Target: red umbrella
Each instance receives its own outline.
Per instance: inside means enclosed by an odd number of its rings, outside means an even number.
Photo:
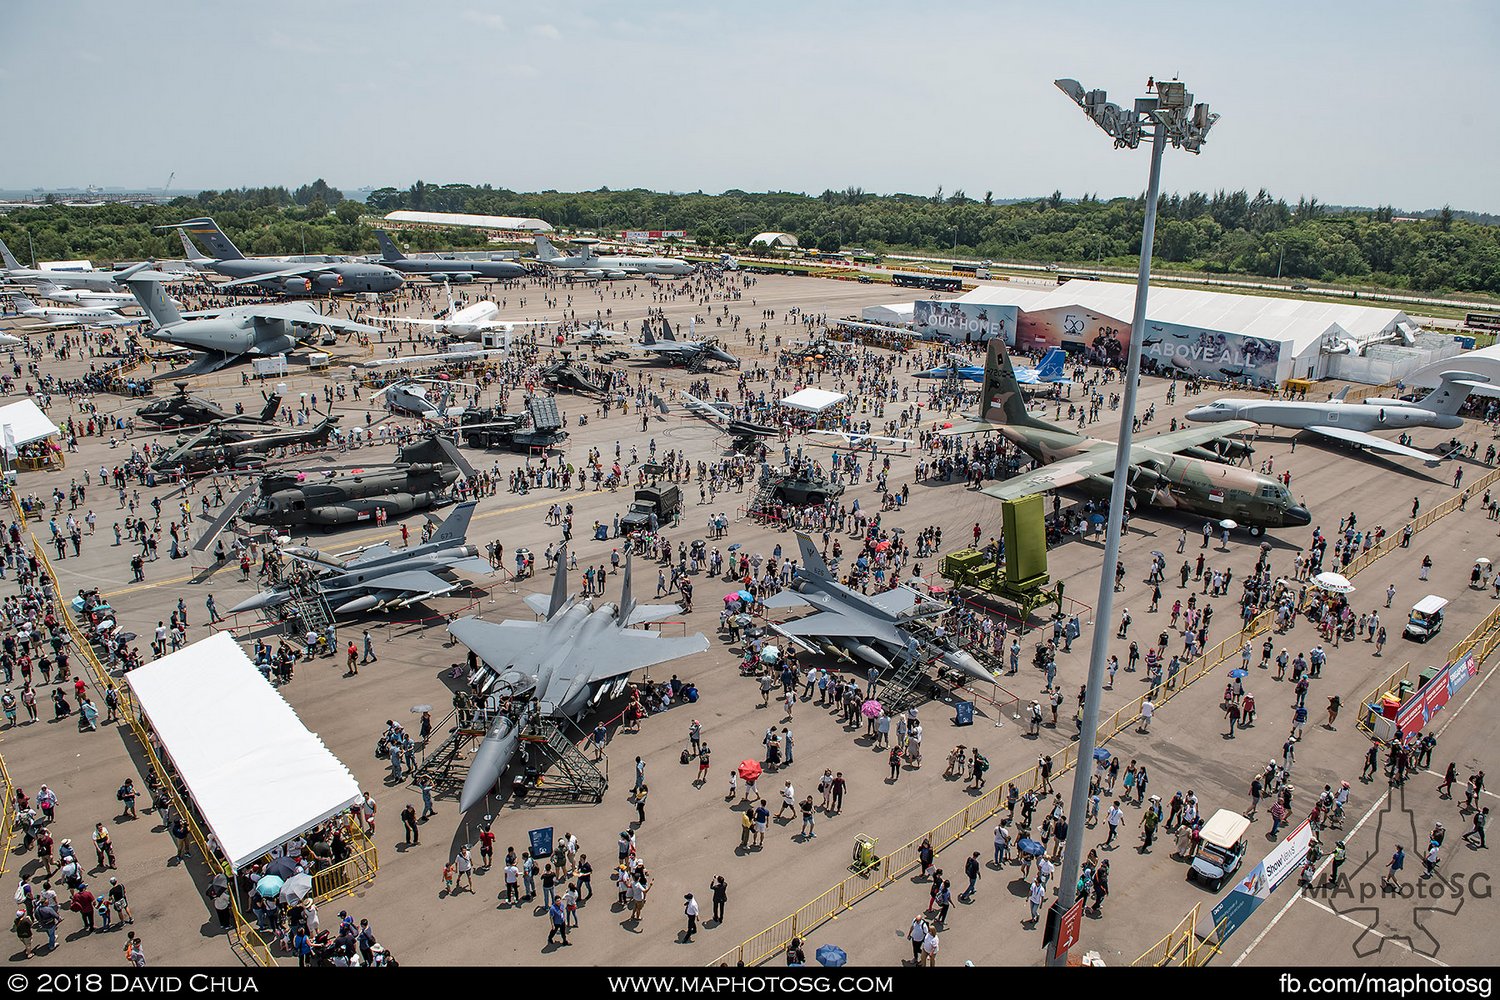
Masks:
[[[747,781],[756,781],[762,774],[762,765],[758,762],[752,759],[748,759],[741,762],[737,769],[740,777]]]
[[[953,425],[951,422],[945,422],[941,425],[943,429],[951,429]]]

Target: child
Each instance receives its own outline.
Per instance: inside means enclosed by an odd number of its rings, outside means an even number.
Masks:
[[[454,888],[454,882],[456,874],[456,867],[454,863],[450,861],[443,869],[443,873],[444,887],[445,891],[451,894]]]
[[[737,790],[738,775],[736,769],[731,769],[729,780],[728,793],[726,797],[726,801],[732,801],[736,798]]]

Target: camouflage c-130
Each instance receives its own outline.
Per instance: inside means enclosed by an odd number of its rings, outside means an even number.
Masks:
[[[1229,421],[1209,427],[1192,427],[1133,442],[1128,473],[1132,490],[1126,501],[1133,507],[1150,506],[1206,516],[1216,520],[1231,518],[1247,527],[1252,537],[1268,527],[1309,525],[1312,516],[1280,481],[1224,461],[1250,453],[1248,446],[1226,438],[1254,426],[1250,421]],[[1087,492],[1108,495],[1115,470],[1117,443],[1086,437],[1028,414],[1003,341],[997,337],[990,344],[981,396],[983,409],[978,421],[953,427],[945,434],[965,434],[996,430],[1039,465],[1031,471],[981,491],[988,495],[1007,500],[1075,484]]]

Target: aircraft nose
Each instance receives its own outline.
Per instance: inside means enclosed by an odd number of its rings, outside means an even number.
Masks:
[[[1285,511],[1284,520],[1288,525],[1303,526],[1310,524],[1311,518],[1310,512],[1305,506],[1297,505],[1289,508]]]
[[[1188,420],[1199,421],[1211,420],[1215,411],[1210,407],[1200,407],[1191,408],[1186,415]]]

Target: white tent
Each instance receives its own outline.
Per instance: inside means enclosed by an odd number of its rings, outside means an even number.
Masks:
[[[259,672],[229,632],[222,632],[125,674],[150,727],[235,871],[361,800],[360,788],[350,770],[301,722],[296,713]]]
[[[781,402],[783,406],[814,413],[820,413],[849,398],[846,394],[812,388],[806,388],[785,398]]]
[[[398,210],[387,213],[384,218],[388,221],[415,224],[438,225],[516,231],[541,232],[553,232],[553,226],[538,218],[494,216],[463,213],[430,212],[406,210]]]
[[[10,426],[15,446],[20,446],[35,442],[60,433],[60,429],[47,417],[34,401],[26,398],[0,407],[0,427]]]

